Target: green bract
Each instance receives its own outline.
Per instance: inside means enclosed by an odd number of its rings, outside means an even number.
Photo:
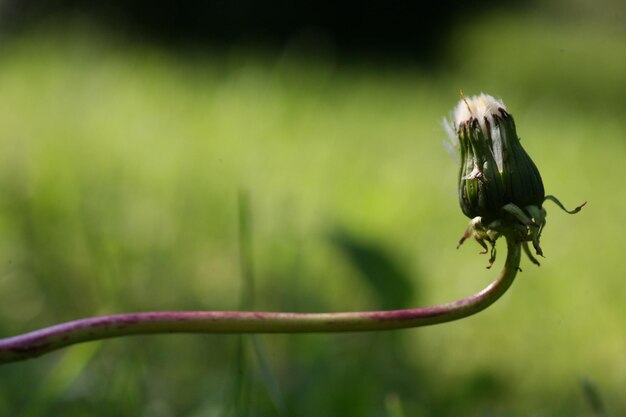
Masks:
[[[524,242],[525,251],[533,263],[540,264],[529,251],[528,242],[532,242],[538,256],[543,254],[538,242],[545,223],[546,212],[542,205],[546,199],[552,200],[567,211],[555,197],[545,195],[542,179],[537,167],[522,146],[517,135],[513,118],[501,101],[485,94],[468,98],[462,97],[455,109],[453,123],[446,122],[446,127],[460,155],[461,166],[458,179],[458,195],[462,212],[471,219],[470,225],[459,244],[472,235],[487,252],[487,243],[491,244],[490,267],[495,259],[495,240],[506,231],[519,234],[520,240]],[[577,213],[582,205],[573,210],[568,213]]]

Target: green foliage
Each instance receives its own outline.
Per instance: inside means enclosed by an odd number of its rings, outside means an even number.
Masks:
[[[333,232],[330,238],[346,258],[358,272],[365,285],[371,287],[372,294],[377,302],[376,309],[388,310],[392,309],[409,308],[412,304],[417,302],[414,292],[414,284],[411,278],[402,268],[400,263],[384,248],[378,244],[367,242],[345,231],[339,230]]]
[[[477,317],[437,327],[378,334],[259,336],[260,348],[240,343],[238,336],[141,336],[70,348],[49,356],[0,367],[0,415],[224,416],[233,410],[242,356],[247,357],[246,379],[250,416],[281,416],[275,400],[278,391],[289,416],[588,416],[588,405],[578,383],[582,375],[593,381],[609,415],[622,415],[626,407],[621,391],[626,384],[622,254],[624,199],[626,52],[622,33],[495,16],[459,28],[445,54],[453,65],[431,73],[418,68],[374,67],[325,59],[308,60],[287,50],[276,56],[241,49],[183,58],[81,32],[63,36],[48,32],[1,45],[0,79],[0,334],[7,336],[77,317],[126,311],[238,309],[242,291],[237,190],[249,189],[250,229],[255,308],[278,311],[328,311],[373,309],[379,305],[434,304],[465,296],[483,287],[493,277],[471,247],[453,250],[466,224],[455,195],[457,167],[442,149],[441,119],[456,102],[459,87],[469,94],[485,91],[503,98],[514,115],[524,145],[541,170],[547,193],[556,193],[569,207],[587,199],[590,205],[575,218],[552,211],[541,242],[549,256],[539,270],[528,263],[507,297]],[[367,273],[373,269],[396,270],[396,286],[407,290],[402,296],[372,294],[383,285]],[[343,241],[343,252],[326,234],[333,227],[353,232],[359,241]],[[372,250],[379,255],[378,267],[370,265]]]

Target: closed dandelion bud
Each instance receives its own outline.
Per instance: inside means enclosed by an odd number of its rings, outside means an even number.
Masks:
[[[541,206],[544,199],[544,189],[541,177],[536,166],[522,147],[517,135],[513,119],[502,102],[488,95],[482,94],[468,99],[463,98],[456,107],[454,114],[454,127],[461,155],[461,168],[458,181],[459,199],[463,213],[471,218],[479,216],[492,221],[501,217],[502,207],[510,203],[520,207],[532,205]]]
[[[524,245],[524,250],[534,264],[540,264],[530,253],[528,243],[531,242],[537,255],[543,255],[539,241],[545,222],[546,212],[543,206],[544,200],[551,200],[568,213],[572,214],[578,212],[584,204],[569,212],[554,196],[545,196],[543,182],[537,167],[523,148],[518,137],[513,119],[502,102],[486,94],[481,94],[470,98],[462,97],[455,109],[453,122],[443,123],[459,153],[461,166],[458,179],[458,196],[462,212],[471,219],[469,226],[459,243],[470,237],[474,237],[483,248],[485,253],[489,252],[488,244],[491,244],[489,267],[495,260],[495,241],[504,233],[514,233]]]

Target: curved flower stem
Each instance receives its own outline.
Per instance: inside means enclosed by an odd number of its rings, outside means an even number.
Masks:
[[[73,344],[129,335],[167,333],[281,333],[346,332],[376,331],[416,327],[443,323],[459,319],[478,313],[489,306],[505,293],[512,283],[519,269],[521,246],[516,238],[507,235],[507,257],[504,266],[497,279],[479,293],[450,303],[413,309],[378,311],[326,313],[290,313],[223,311],[129,313],[87,318],[56,325],[28,333],[0,340],[0,364],[23,360],[39,356]]]

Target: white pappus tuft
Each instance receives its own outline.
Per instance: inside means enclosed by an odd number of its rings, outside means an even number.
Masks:
[[[487,130],[485,124],[485,118],[492,119],[494,115],[500,115],[499,109],[504,109],[506,112],[506,107],[503,102],[487,94],[482,93],[479,95],[467,98],[462,96],[454,111],[454,125],[455,129],[458,128],[459,124],[467,121],[473,118],[478,120],[484,132]]]

